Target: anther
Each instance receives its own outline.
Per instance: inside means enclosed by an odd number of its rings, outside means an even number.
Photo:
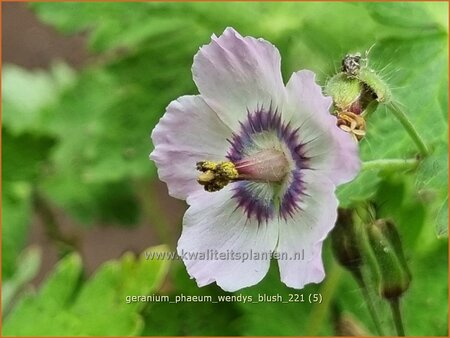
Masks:
[[[355,141],[360,141],[364,137],[366,133],[365,128],[365,122],[364,118],[359,115],[355,114],[351,112],[339,112],[338,115],[337,126],[341,129],[351,134]]]
[[[238,172],[235,167],[233,163],[228,161],[222,162],[217,163],[212,161],[201,161],[196,164],[196,169],[202,172],[198,177],[197,180],[199,184],[203,185],[205,190],[209,192],[219,191],[224,187],[231,181],[236,180],[239,176]]]

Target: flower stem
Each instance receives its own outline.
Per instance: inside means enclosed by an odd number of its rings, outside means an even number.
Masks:
[[[362,293],[374,325],[378,335],[382,336],[384,335],[376,310],[374,306],[373,300],[368,290],[367,284],[366,284],[360,269],[353,269],[352,273],[355,279],[359,285],[361,289]]]
[[[399,121],[402,125],[413,141],[416,145],[419,151],[422,158],[427,156],[429,154],[429,150],[427,146],[422,138],[419,134],[410,120],[398,103],[392,102],[388,106],[394,115]]]
[[[391,300],[390,299],[390,304],[392,312],[392,314],[394,322],[398,336],[405,336],[404,328],[400,309],[399,299],[398,297]]]
[[[366,161],[362,163],[362,170],[381,170],[388,171],[409,170],[414,169],[419,163],[418,159],[413,158],[411,159],[382,159],[376,160]]]

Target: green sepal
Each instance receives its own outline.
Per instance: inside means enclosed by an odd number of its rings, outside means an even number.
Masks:
[[[360,80],[375,96],[376,101],[383,103],[388,103],[392,98],[392,94],[388,86],[378,74],[373,70],[367,67],[362,67],[357,76],[358,80]]]
[[[327,83],[325,89],[325,94],[332,97],[335,108],[339,111],[345,111],[349,109],[353,103],[357,101],[359,98],[363,89],[361,82],[357,78],[346,76],[348,75],[342,72],[333,76]]]

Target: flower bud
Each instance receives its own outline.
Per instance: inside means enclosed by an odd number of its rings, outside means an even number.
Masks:
[[[352,272],[359,268],[362,264],[362,255],[360,247],[358,243],[358,236],[353,219],[353,214],[351,210],[340,208],[338,214],[336,225],[331,235],[332,247],[335,256],[340,264]]]
[[[333,100],[334,108],[335,112],[339,112],[350,111],[357,114],[361,113],[359,103],[360,96],[363,90],[363,86],[359,80],[353,77],[349,77],[346,73],[341,72],[332,77],[327,83],[324,91],[326,95],[331,96]]]
[[[411,274],[406,261],[403,251],[400,237],[393,222],[389,220],[380,219],[369,225],[367,230],[369,242],[375,257],[379,278],[379,293],[385,298],[391,300],[396,299],[402,295],[408,288],[411,280]]]
[[[325,87],[325,94],[333,98],[335,113],[349,112],[359,115],[365,112],[369,106],[373,109],[377,103],[389,103],[392,96],[388,86],[379,74],[367,66],[367,56],[363,59],[359,53],[354,55],[346,55],[342,62],[342,67],[341,72],[333,76],[327,83]]]

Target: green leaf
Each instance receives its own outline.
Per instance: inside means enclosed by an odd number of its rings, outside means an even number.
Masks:
[[[90,46],[93,50],[98,52],[107,50],[113,48],[129,48],[141,43],[146,39],[157,36],[159,37],[165,34],[174,34],[180,27],[176,17],[166,16],[160,15],[168,6],[164,4],[148,3],[122,4],[95,3],[91,4],[87,3],[67,3],[55,6],[50,4],[33,4],[33,7],[44,21],[50,23],[66,33],[72,33],[86,30],[90,30]],[[98,20],[99,14],[103,20]]]
[[[133,190],[132,183],[127,180],[116,182],[106,183],[86,182],[71,170],[67,172],[59,172],[44,178],[39,184],[39,189],[48,201],[52,201],[55,205],[64,210],[84,225],[88,227],[98,222],[104,222],[124,226],[131,226],[136,224],[139,219],[141,212],[137,198]],[[82,182],[83,184],[74,184],[74,182]]]
[[[448,26],[444,26],[447,19],[446,14],[448,11],[448,4],[434,2],[428,3],[424,2],[410,3],[394,2],[396,3],[369,3],[365,4],[373,18],[381,24],[391,26],[393,25],[404,28],[414,28],[420,30],[429,30],[444,29]]]
[[[376,192],[378,185],[381,181],[380,174],[378,170],[367,170],[362,172],[351,182],[338,187],[337,192],[337,196],[339,200],[339,206],[346,208],[351,207],[355,202],[362,201],[373,197]]]
[[[8,127],[11,132],[15,134],[21,133],[25,131],[39,131],[42,124],[43,109],[57,100],[59,94],[74,81],[75,77],[73,71],[64,64],[59,63],[53,65],[50,72],[40,71],[29,71],[13,65],[6,65],[3,70],[2,75],[3,122],[3,126]]]
[[[420,245],[424,249],[426,245],[422,233],[423,228],[429,219],[429,211],[426,204],[422,201],[413,183],[414,177],[410,176],[406,178],[402,175],[397,173],[397,174],[386,176],[380,184],[374,200],[377,218],[390,218],[394,219],[404,243],[404,249],[408,252],[414,252],[416,247]]]
[[[2,310],[3,316],[7,313],[14,298],[17,297],[24,287],[27,284],[35,277],[39,270],[41,263],[41,251],[39,247],[31,246],[21,253],[17,260],[17,264],[18,268],[12,277],[2,283]]]
[[[138,335],[142,329],[143,325],[140,313],[145,303],[133,303],[127,304],[126,297],[136,295],[140,296],[150,294],[158,290],[167,272],[168,266],[168,261],[161,260],[147,261],[144,254],[136,259],[133,255],[128,253],[118,261],[107,262],[99,268],[95,275],[84,283],[81,283],[82,264],[81,259],[77,254],[72,254],[63,259],[36,295],[29,295],[21,299],[4,321],[3,330],[3,335],[40,335],[45,336],[54,335],[58,336],[77,335],[100,335],[107,336]],[[160,252],[168,251],[165,246],[159,246],[148,250]]]
[[[416,180],[417,187],[428,204],[433,213],[438,216],[433,220],[436,227],[436,234],[439,236],[448,236],[448,217],[446,217],[445,212],[449,213],[447,209],[448,193],[448,147],[445,140],[442,140],[439,145],[439,148],[435,150],[432,154],[421,163],[418,169]]]
[[[3,165],[2,176],[3,181],[10,182],[22,181],[32,183],[36,182],[39,176],[41,176],[48,166],[48,159],[49,153],[54,145],[54,139],[46,136],[39,136],[27,133],[17,136],[13,136],[8,129],[3,129],[2,142],[2,161]]]
[[[2,271],[4,280],[11,277],[17,264],[16,259],[23,248],[27,239],[27,234],[31,220],[32,206],[32,194],[34,185],[39,176],[45,171],[49,152],[54,143],[53,139],[45,136],[38,136],[26,133],[18,136],[13,136],[8,129],[4,128],[2,134],[2,182],[3,184],[2,195]]]
[[[73,330],[73,320],[63,310],[64,307],[69,305],[80,275],[82,269],[80,256],[74,254],[65,258],[60,263],[42,287],[37,295],[28,294],[18,301],[15,308],[11,312],[3,321],[2,332],[3,335],[58,335],[58,331],[64,326],[69,330]],[[34,318],[34,321],[27,321],[26,318]]]
[[[445,336],[448,334],[448,240],[443,238],[435,249],[420,257],[411,258],[411,270],[413,279],[410,288],[402,298],[401,303],[407,335],[416,336],[428,335]]]
[[[442,196],[447,190],[446,183],[448,180],[448,156],[446,152],[442,152],[438,154],[434,153],[429,157],[423,160],[417,172],[417,185],[420,190],[428,190],[428,189],[440,192],[442,192]]]
[[[31,186],[26,182],[14,182],[16,183],[3,184],[2,191],[2,273],[3,279],[8,279],[12,276],[17,265],[17,258],[24,246],[26,242],[29,225],[31,218]]]
[[[448,210],[449,206],[448,201],[448,195],[446,199],[439,208],[435,221],[437,226],[436,230],[438,237],[448,237]]]

